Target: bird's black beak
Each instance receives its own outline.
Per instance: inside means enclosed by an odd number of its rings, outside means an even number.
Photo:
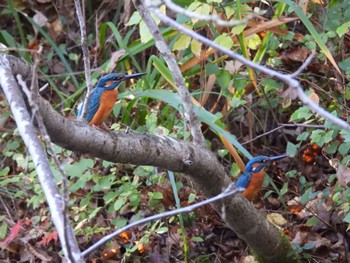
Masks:
[[[147,74],[148,73],[143,72],[141,73],[133,73],[135,74],[124,75],[122,80],[125,81],[125,80],[137,78],[143,76]]]
[[[269,162],[270,162],[282,159],[287,157],[289,156],[285,154],[283,155],[276,156],[270,157],[269,158]]]

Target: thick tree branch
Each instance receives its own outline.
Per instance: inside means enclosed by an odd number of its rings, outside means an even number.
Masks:
[[[191,143],[187,143],[169,137],[146,134],[118,132],[106,132],[90,126],[79,120],[74,121],[66,119],[56,112],[46,100],[38,98],[39,109],[52,142],[64,148],[74,151],[90,154],[91,156],[114,162],[156,166],[176,172],[186,173],[194,183],[197,190],[203,193],[205,197],[210,198],[221,193],[231,182],[224,169],[212,152],[205,148]],[[281,240],[279,230],[264,219],[263,215],[257,212],[251,203],[240,195],[236,195],[223,201],[217,201],[213,205],[217,212],[221,214],[227,225],[235,231],[240,238],[249,242],[249,246],[261,255],[262,244],[269,244],[269,251],[262,251],[267,262],[280,262],[281,257],[286,254],[289,249]],[[32,72],[24,69],[28,74]]]

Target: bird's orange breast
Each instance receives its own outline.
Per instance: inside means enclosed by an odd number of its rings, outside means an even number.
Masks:
[[[244,191],[243,194],[248,200],[252,201],[255,199],[259,192],[262,186],[264,179],[264,169],[260,171],[252,174],[250,181],[248,185]]]
[[[107,90],[102,93],[100,99],[100,104],[98,109],[96,113],[89,123],[91,125],[98,125],[105,121],[107,117],[111,114],[113,108],[117,100],[118,94],[118,90],[117,88],[113,90]]]

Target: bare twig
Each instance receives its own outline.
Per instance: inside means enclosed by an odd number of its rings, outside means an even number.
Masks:
[[[203,36],[181,25],[155,8],[152,8],[152,12],[154,12],[159,19],[164,23],[197,40],[227,55],[232,58],[237,60],[243,63],[247,66],[264,73],[276,78],[284,82],[296,90],[298,95],[299,99],[313,111],[323,117],[328,119],[335,124],[348,131],[350,131],[350,124],[347,122],[335,116],[324,109],[310,99],[304,92],[301,86],[299,81],[295,79],[290,75],[286,75],[253,62],[234,52],[217,44]],[[305,68],[307,63],[302,64],[302,68]],[[310,62],[308,60],[304,62]]]
[[[323,125],[312,125],[302,124],[298,124],[294,123],[296,124],[277,124],[280,125],[280,126],[273,129],[269,131],[264,133],[257,136],[251,140],[241,143],[241,145],[249,144],[250,143],[260,138],[268,135],[274,132],[284,128],[287,127],[299,127],[310,128],[323,129],[326,127]]]
[[[314,50],[310,55],[299,68],[298,70],[291,74],[290,75],[291,78],[295,78],[299,75],[300,75],[303,70],[311,63],[312,59],[316,56],[316,52]]]
[[[242,188],[235,189],[233,184],[231,184],[221,193],[213,197],[208,199],[189,206],[174,210],[158,214],[139,220],[128,225],[104,237],[86,250],[82,252],[82,255],[85,256],[92,252],[99,247],[107,242],[111,239],[125,231],[132,228],[142,224],[168,217],[174,216],[181,213],[189,213],[198,208],[205,205],[213,203],[217,201],[225,198],[229,196],[234,195],[245,190]]]
[[[69,226],[67,223],[69,219],[67,213],[66,214],[68,200],[67,181],[68,177],[59,160],[52,146],[52,144],[43,121],[43,119],[39,112],[38,102],[39,90],[37,85],[36,70],[39,63],[39,55],[43,49],[41,45],[38,51],[35,56],[35,63],[32,69],[32,80],[30,89],[28,89],[26,82],[22,80],[22,76],[20,74],[17,78],[18,82],[22,89],[27,95],[28,101],[32,111],[32,118],[35,118],[37,122],[39,130],[50,154],[58,171],[61,175],[62,179],[62,194],[63,198],[62,203],[62,208],[63,218],[65,243],[69,244],[68,243],[68,238],[75,238],[69,236]],[[67,252],[69,260],[73,260],[73,258],[70,246],[67,246]]]
[[[73,262],[85,262],[81,256],[71,225],[67,222],[65,227],[64,216],[62,212],[62,200],[56,185],[54,177],[51,170],[50,165],[45,152],[39,140],[36,135],[35,129],[32,124],[30,115],[23,100],[22,95],[13,76],[11,67],[7,56],[0,56],[0,75],[2,76],[0,79],[0,84],[10,107],[15,120],[17,124],[18,130],[23,140],[26,145],[34,163],[37,174],[41,185],[44,191],[50,210],[52,219],[58,233],[62,246],[64,255],[70,260],[70,257],[67,248],[69,245],[71,252]],[[66,240],[64,228],[67,227],[68,237]]]
[[[232,21],[228,21],[221,19],[219,15],[214,14],[210,15],[205,15],[190,11],[181,7],[181,6],[175,4],[170,0],[161,0],[157,2],[146,0],[144,5],[148,8],[153,7],[153,8],[158,7],[163,3],[171,10],[175,13],[178,14],[182,14],[187,16],[191,18],[197,19],[203,21],[211,21],[215,23],[220,26],[226,26],[231,27],[246,23],[250,17],[248,19]]]
[[[76,11],[79,23],[81,36],[81,44],[83,53],[83,57],[85,74],[87,89],[87,91],[86,96],[84,100],[81,118],[83,119],[86,117],[88,106],[92,93],[91,83],[90,66],[89,49],[88,51],[86,32],[86,27],[82,12],[82,9],[80,4],[80,0],[74,0],[76,9]]]
[[[192,103],[191,96],[185,84],[183,77],[175,59],[163,38],[157,25],[150,14],[148,9],[139,1],[133,0],[134,5],[139,12],[143,20],[149,29],[155,41],[157,47],[167,64],[172,74],[180,96],[182,100],[185,112],[184,115],[186,121],[188,122],[189,128],[195,144],[205,146],[205,140],[203,135],[201,131],[201,126],[196,114]]]

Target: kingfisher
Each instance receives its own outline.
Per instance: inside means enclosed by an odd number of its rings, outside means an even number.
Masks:
[[[141,77],[147,73],[137,73],[133,74],[125,75],[118,73],[112,73],[104,76],[100,78],[92,92],[87,111],[86,119],[90,125],[94,125],[98,126],[104,122],[110,114],[117,100],[118,94],[118,89],[121,83],[126,80]],[[78,108],[78,117],[81,117],[83,109],[83,103],[81,103]]]
[[[255,199],[259,192],[263,183],[264,177],[264,169],[267,165],[273,161],[282,159],[288,156],[286,155],[280,155],[272,157],[264,156],[258,156],[252,159],[247,163],[246,167],[246,171],[240,176],[235,184],[236,188],[244,188],[243,194],[249,201],[253,201]]]

